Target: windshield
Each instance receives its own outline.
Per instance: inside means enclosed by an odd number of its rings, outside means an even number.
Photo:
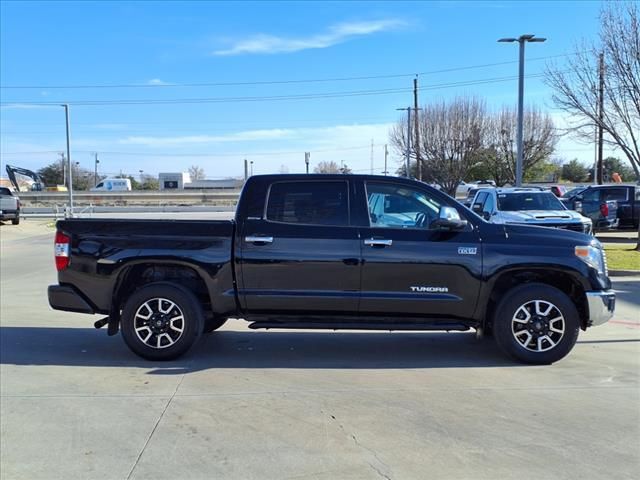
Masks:
[[[561,202],[550,192],[524,192],[520,193],[498,194],[498,200],[499,210],[504,211],[548,210],[566,210]]]

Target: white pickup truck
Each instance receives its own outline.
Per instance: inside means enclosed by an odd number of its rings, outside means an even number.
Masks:
[[[16,196],[6,187],[0,187],[0,221],[11,220],[13,225],[18,225],[20,221],[20,199]]]

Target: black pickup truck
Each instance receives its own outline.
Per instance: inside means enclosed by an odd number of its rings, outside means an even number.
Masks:
[[[121,330],[126,344],[141,357],[156,360],[173,359],[186,352],[202,333],[213,331],[230,318],[243,318],[254,328],[412,330],[469,330],[492,335],[503,351],[522,362],[544,364],[560,360],[574,347],[579,330],[607,322],[613,314],[615,301],[601,245],[593,237],[574,232],[538,227],[490,224],[448,196],[420,182],[391,177],[348,175],[273,175],[251,177],[245,185],[233,221],[116,220],[72,219],[58,222],[55,240],[55,257],[59,283],[48,288],[49,303],[55,309],[108,316],[94,323],[97,328],[106,325],[111,336]]]

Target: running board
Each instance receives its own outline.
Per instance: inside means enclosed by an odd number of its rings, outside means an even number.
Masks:
[[[296,321],[255,321],[247,326],[252,329],[311,329],[334,330],[377,330],[400,331],[466,331],[470,329],[468,325],[457,323],[421,323],[415,322],[407,323],[393,322],[395,323],[385,322],[318,322]]]

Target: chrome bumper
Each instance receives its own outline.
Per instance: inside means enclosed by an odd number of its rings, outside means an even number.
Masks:
[[[589,311],[589,319],[588,326],[597,326],[605,323],[612,318],[615,308],[615,293],[609,289],[605,291],[590,291],[586,292]]]

